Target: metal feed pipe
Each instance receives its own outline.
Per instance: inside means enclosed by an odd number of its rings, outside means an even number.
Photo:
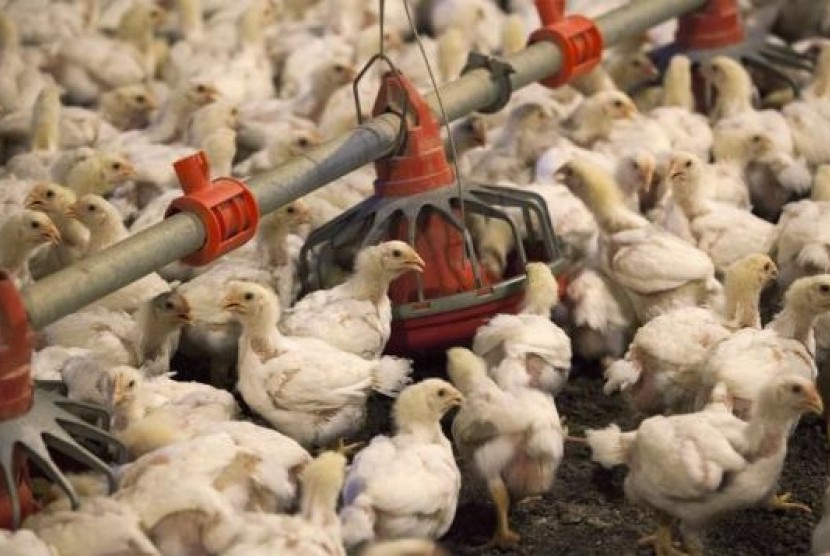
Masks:
[[[199,249],[205,241],[205,232],[200,219],[191,213],[181,212],[112,246],[36,282],[21,292],[32,328],[39,329],[144,276]],[[258,203],[263,215],[390,153],[395,146],[399,127],[399,117],[392,114],[385,114],[367,121],[352,131],[341,135],[273,170],[246,180]],[[631,35],[641,33],[660,23],[701,8],[708,0],[632,0],[630,4],[612,11],[594,20],[608,47]],[[487,69],[476,69],[439,88],[447,118],[451,121],[491,105],[499,99],[499,87]],[[515,71],[508,77],[513,91],[557,73],[562,65],[562,55],[558,47],[550,42],[538,42],[505,59]],[[434,91],[426,97],[433,113],[440,114]]]

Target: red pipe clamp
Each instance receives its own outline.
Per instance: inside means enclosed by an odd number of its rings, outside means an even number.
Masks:
[[[21,297],[11,277],[4,271],[0,270],[0,420],[6,420],[18,417],[28,412],[33,402],[34,389],[30,371],[31,356],[34,344],[34,332],[30,326],[28,317]],[[20,501],[20,507],[22,518],[36,511],[26,459],[22,454],[17,454],[15,467],[12,471],[16,484],[9,486],[0,478],[0,528],[12,528],[12,511],[8,495],[8,488],[17,488]]]
[[[202,266],[249,241],[256,233],[260,213],[255,197],[247,186],[241,181],[228,177],[221,177],[211,181],[209,163],[203,151],[199,152],[174,162],[174,167],[185,195],[172,201],[166,212],[165,217],[184,211],[193,213],[199,217],[205,229],[205,242],[199,250],[182,259],[185,263],[196,266]]]
[[[680,47],[686,50],[706,50],[727,47],[744,42],[745,32],[736,0],[710,0],[705,6],[697,11],[683,16],[678,19],[678,25],[675,37],[675,43]]]
[[[588,73],[600,62],[603,49],[603,37],[593,20],[579,15],[564,16],[564,0],[536,0],[536,6],[543,25],[529,36],[528,45],[543,41],[553,42],[559,47],[562,57],[560,70],[555,74],[540,81],[543,85],[552,88],[559,87],[574,78]]]

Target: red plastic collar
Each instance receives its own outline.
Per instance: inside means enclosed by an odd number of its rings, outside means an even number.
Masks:
[[[676,44],[685,50],[703,50],[721,48],[741,43],[745,37],[744,27],[740,15],[736,0],[709,0],[706,6],[699,11],[679,17],[675,40]]]
[[[252,238],[256,232],[259,218],[259,209],[255,198],[250,190],[240,181],[227,177],[221,177],[211,181],[209,163],[203,151],[199,152],[174,162],[174,167],[185,195],[172,201],[166,212],[165,218],[182,211],[192,212],[199,217],[204,226],[206,238],[202,248],[182,259],[185,263],[196,266],[207,264],[224,254],[242,245]]]
[[[405,113],[403,146],[396,154],[375,161],[377,177],[374,188],[379,196],[390,197],[408,196],[451,184],[454,178],[454,173],[447,161],[441,136],[439,123],[423,98],[408,79],[396,70],[384,73],[382,85],[372,111],[373,117],[388,112]]]
[[[0,269],[0,421],[20,416],[28,411],[33,401],[33,384],[30,371],[31,356],[34,343],[34,333],[29,324],[29,320],[21,297],[10,275]]]
[[[564,16],[564,0],[536,0],[536,6],[543,25],[529,36],[528,44],[544,41],[553,42],[559,47],[562,55],[561,68],[557,73],[540,81],[544,85],[551,88],[559,87],[574,78],[588,73],[600,62],[603,48],[603,37],[593,20],[579,15]]]

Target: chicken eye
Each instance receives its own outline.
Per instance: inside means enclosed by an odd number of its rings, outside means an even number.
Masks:
[[[115,162],[111,164],[111,169],[117,171],[118,171],[122,168],[122,164],[119,162]]]
[[[295,212],[295,208],[293,207],[289,207],[286,209],[286,213],[289,214],[294,214]]]
[[[199,85],[196,87],[196,91],[199,93],[204,93],[208,90],[207,89],[205,85]]]
[[[446,389],[442,388],[441,388],[437,391],[437,395],[442,398],[446,396],[447,392]]]
[[[46,195],[47,198],[53,198],[55,194],[55,192],[54,191],[50,189],[51,190],[47,190],[45,195]]]
[[[613,106],[616,108],[622,108],[623,106],[623,102],[620,100],[616,100],[613,102]]]
[[[244,299],[247,301],[250,301],[254,299],[254,295],[252,292],[248,292],[244,295]]]
[[[819,291],[823,294],[825,294],[830,293],[830,285],[826,284],[823,284],[819,286]]]
[[[692,161],[690,160],[688,160],[684,165],[685,168],[691,168],[692,164]]]
[[[766,271],[770,271],[771,269],[771,265],[770,263],[766,263],[763,268]]]
[[[36,221],[32,221],[29,226],[33,229],[39,229],[40,227],[40,223]]]
[[[127,385],[129,389],[130,388],[133,388],[135,385],[135,380],[130,380]]]
[[[641,65],[641,64],[640,60],[636,59],[635,59],[631,61],[631,65],[636,68],[640,67]]]
[[[757,135],[753,135],[751,139],[753,143],[760,143],[762,139],[761,136]]]
[[[89,204],[87,207],[87,209],[91,212],[97,211],[96,210],[96,206],[93,204]]]
[[[402,251],[398,249],[394,249],[392,253],[393,257],[398,258],[400,258],[402,255]]]
[[[334,71],[337,73],[341,73],[345,70],[344,66],[340,65],[335,65],[334,67]]]
[[[173,310],[174,309],[174,305],[171,301],[167,301],[164,305],[165,309],[169,310]]]
[[[135,98],[136,102],[139,104],[144,104],[146,101],[146,97],[143,95],[137,95]]]
[[[802,387],[800,386],[801,385],[795,384],[791,386],[790,389],[793,394],[800,394],[802,391]]]
[[[303,147],[303,148],[308,146],[309,142],[307,138],[299,138],[297,142],[298,146]]]

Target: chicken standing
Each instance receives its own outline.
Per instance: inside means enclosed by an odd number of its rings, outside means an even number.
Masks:
[[[357,454],[349,470],[343,490],[343,506],[340,513],[344,542],[347,548],[375,539],[397,539],[409,537],[437,539],[447,531],[454,518],[461,485],[461,476],[453,456],[451,444],[442,431],[440,420],[451,409],[461,404],[464,398],[451,384],[439,379],[427,379],[405,389],[396,400],[393,411],[396,431],[394,437],[378,436],[365,448]]]
[[[510,528],[508,514],[511,500],[515,502],[527,497],[542,494],[552,486],[556,470],[563,457],[563,435],[558,413],[552,399],[547,395],[522,385],[517,385],[499,377],[498,384],[488,377],[485,363],[466,348],[451,348],[447,353],[449,377],[465,398],[453,422],[453,437],[463,459],[471,469],[484,479],[496,507],[497,527],[490,545],[508,547],[517,545],[521,537]]]
[[[641,543],[652,544],[659,556],[668,556],[681,554],[673,545],[671,527],[676,519],[685,527],[685,544],[690,553],[702,554],[698,533],[714,518],[725,513],[772,501],[787,451],[787,438],[792,427],[804,412],[824,412],[821,398],[810,380],[792,375],[781,375],[763,385],[749,422],[742,421],[728,411],[722,400],[715,400],[701,412],[667,417],[656,416],[643,421],[637,430],[623,433],[615,424],[601,430],[586,431],[594,460],[606,467],[626,464],[628,471],[624,484],[625,496],[632,502],[644,504],[656,512],[659,524],[656,534],[642,539]]]
[[[425,263],[415,250],[404,242],[395,240],[364,248],[356,257],[354,274],[345,282],[329,290],[321,290],[308,294],[287,310],[279,325],[282,332],[290,336],[318,338],[340,349],[371,360],[381,355],[391,334],[391,302],[388,296],[388,287],[393,280],[408,272],[423,272]]]
[[[394,396],[409,380],[411,369],[409,361],[390,357],[369,361],[351,353],[339,350],[321,339],[285,336],[276,328],[280,315],[279,302],[272,291],[258,284],[232,281],[222,303],[242,325],[242,333],[239,339],[238,381],[237,388],[248,405],[277,429],[305,445],[323,445],[357,432],[364,422],[367,397],[372,390]]]

